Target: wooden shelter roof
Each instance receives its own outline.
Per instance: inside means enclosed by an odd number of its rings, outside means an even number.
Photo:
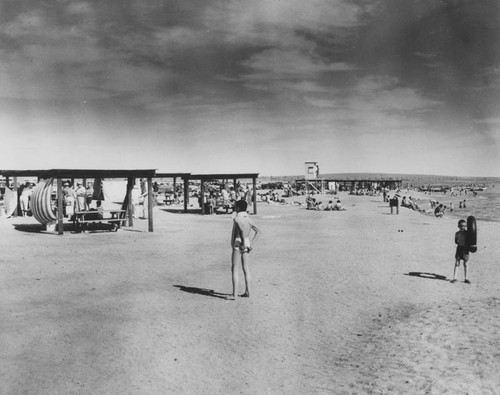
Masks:
[[[258,178],[259,173],[218,173],[214,174],[190,174],[188,179],[206,180],[229,179],[251,179]]]
[[[181,179],[190,178],[188,177],[192,174],[190,173],[170,173],[156,172],[155,177],[158,178],[183,178]]]
[[[69,178],[109,178],[148,177],[154,177],[156,173],[156,169],[133,169],[131,170],[121,169],[46,169],[35,170],[0,170],[0,174],[4,176],[13,177],[33,176],[40,177]]]

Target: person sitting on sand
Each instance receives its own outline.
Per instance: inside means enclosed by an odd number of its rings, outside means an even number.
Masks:
[[[330,200],[327,205],[325,209],[325,211],[330,211],[334,210],[334,207],[333,202],[334,201]]]
[[[434,211],[435,216],[439,218],[442,218],[444,215],[445,210],[445,206],[442,205],[444,204],[439,204],[439,205]]]
[[[340,200],[338,199],[334,207],[335,210],[340,211],[344,211],[346,210],[342,205]]]
[[[306,208],[309,210],[314,210],[316,206],[316,199],[311,197],[312,196],[308,196],[306,199]]]
[[[319,211],[323,211],[324,209],[324,207],[321,201],[320,201],[316,203],[315,209]]]
[[[236,216],[235,216],[234,220],[231,239],[232,255],[232,264],[231,268],[232,274],[232,293],[229,298],[234,299],[237,293],[237,287],[239,278],[237,265],[238,261],[241,261],[245,282],[245,292],[240,297],[249,297],[250,295],[249,287],[250,283],[249,258],[249,254],[252,249],[252,246],[256,241],[260,235],[260,231],[250,218],[247,212],[247,202],[244,200],[240,200],[235,203]],[[254,233],[253,239],[250,242],[250,236],[252,229]]]

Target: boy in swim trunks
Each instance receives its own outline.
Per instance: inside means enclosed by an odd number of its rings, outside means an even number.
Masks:
[[[456,251],[455,258],[456,259],[454,269],[453,278],[450,283],[455,283],[457,275],[457,270],[460,265],[460,261],[463,260],[464,272],[464,282],[470,285],[470,281],[467,278],[467,264],[469,257],[469,252],[467,244],[467,238],[466,221],[462,219],[458,221],[458,226],[460,230],[455,233],[455,242],[457,245]]]
[[[235,298],[239,278],[237,266],[238,261],[241,260],[245,281],[245,293],[239,296],[244,297],[250,297],[249,286],[250,281],[249,260],[249,254],[252,249],[252,244],[257,240],[260,235],[260,230],[258,229],[250,218],[247,212],[247,202],[244,200],[238,200],[235,204],[236,215],[234,219],[231,239],[232,255],[232,265],[231,269],[232,273],[232,292],[231,299]],[[254,233],[252,241],[250,241],[250,236],[252,229]]]

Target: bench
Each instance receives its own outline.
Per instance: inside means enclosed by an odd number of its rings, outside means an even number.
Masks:
[[[76,232],[82,232],[86,230],[91,230],[88,224],[102,224],[93,230],[114,230],[115,232],[119,229],[122,224],[126,220],[125,216],[127,211],[125,210],[107,210],[103,211],[103,214],[108,213],[112,216],[109,217],[98,218],[99,214],[98,211],[91,210],[93,211],[83,211],[75,212],[73,219],[73,225]],[[103,227],[104,224],[110,224],[113,226],[108,229]]]
[[[215,203],[216,203],[214,207],[213,208],[214,212],[217,212],[218,209],[224,209],[226,213],[227,214],[230,209],[231,211],[231,213],[234,209],[233,203],[232,205],[230,201],[225,201],[222,199],[217,199]]]

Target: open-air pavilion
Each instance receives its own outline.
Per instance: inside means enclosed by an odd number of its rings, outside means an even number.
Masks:
[[[191,173],[169,173],[157,172],[154,177],[157,179],[163,179],[167,178],[173,180],[173,190],[175,193],[177,184],[177,179],[181,179],[183,184],[184,208],[184,212],[187,212],[188,205],[189,199],[189,178]]]
[[[156,173],[156,169],[123,170],[85,169],[52,169],[48,170],[0,170],[0,174],[6,178],[6,184],[9,185],[10,178],[13,178],[14,184],[14,188],[17,188],[17,178],[22,177],[36,177],[39,179],[55,179],[57,183],[57,215],[56,222],[59,235],[64,233],[63,222],[64,218],[63,213],[63,179],[82,179],[84,183],[87,179],[123,178],[127,179],[127,190],[123,205],[127,213],[128,222],[129,226],[133,226],[133,211],[131,193],[137,178],[147,179],[148,197],[148,231],[153,233],[153,220],[152,179]]]
[[[329,184],[335,183],[335,185],[343,190],[353,190],[357,188],[375,188],[379,187],[392,189],[396,189],[402,187],[403,180],[399,178],[385,177],[362,177],[358,178],[346,177],[340,177],[338,178],[321,178],[310,180],[301,179],[294,181],[298,184],[304,184],[307,191],[311,190],[315,192],[322,193],[327,189]]]
[[[236,186],[238,180],[252,180],[252,186],[253,214],[257,214],[256,184],[259,173],[217,173],[215,174],[190,174],[188,178],[190,180],[198,180],[201,182],[200,187],[200,192],[201,196],[204,196],[205,190],[205,183],[208,181],[221,180],[224,182],[232,181],[234,186]],[[201,206],[201,211],[202,215],[205,214],[205,208],[203,203]],[[187,210],[187,206],[185,204],[185,210]]]

